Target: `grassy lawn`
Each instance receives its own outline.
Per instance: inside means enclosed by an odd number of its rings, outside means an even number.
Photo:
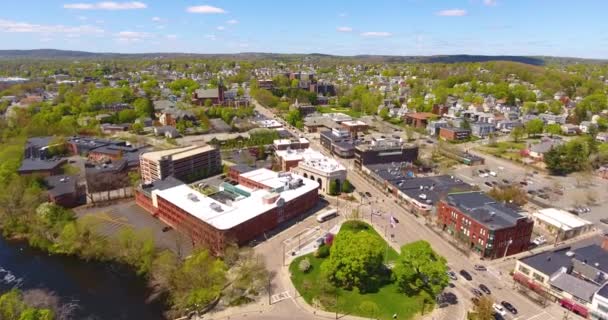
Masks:
[[[482,152],[490,154],[494,156],[508,159],[517,160],[521,158],[519,151],[526,148],[526,143],[524,142],[502,141],[497,143],[493,146],[487,145],[477,148]]]
[[[399,319],[410,319],[422,311],[423,301],[423,296],[408,296],[398,291],[397,285],[390,283],[381,287],[376,292],[360,294],[357,289],[350,291],[342,289],[337,289],[338,303],[335,307],[336,296],[324,294],[321,288],[323,281],[320,270],[321,263],[326,259],[316,258],[313,253],[295,259],[289,267],[292,281],[300,294],[309,304],[318,307],[317,302],[323,303],[323,309],[333,312],[337,309],[340,314],[346,314],[383,319],[392,319],[392,314],[397,314]],[[300,272],[298,266],[302,259],[309,259],[311,267],[307,273]],[[389,247],[388,256],[390,262],[398,257],[397,251]],[[380,237],[377,232],[369,227],[358,231],[369,233]],[[369,308],[360,306],[371,303],[377,307],[375,312],[368,312]],[[427,310],[431,310],[433,306],[427,305]],[[349,229],[349,225],[345,225],[344,229]]]
[[[343,108],[327,106],[323,106],[325,107],[317,107],[317,111],[321,113],[343,113],[348,115],[354,118],[358,118],[362,115],[360,111],[355,111],[349,108]]]

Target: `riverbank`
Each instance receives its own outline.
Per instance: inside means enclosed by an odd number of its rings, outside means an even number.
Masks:
[[[93,319],[97,320],[114,319],[141,319],[162,320],[167,319],[164,315],[167,308],[162,295],[154,297],[154,289],[149,286],[149,282],[136,274],[126,266],[114,263],[86,261],[70,256],[52,254],[33,248],[23,241],[7,240],[0,237],[0,291],[4,292],[8,291],[14,287],[18,287],[23,290],[40,289],[53,293],[59,300],[61,308],[60,313],[69,313],[71,319]]]

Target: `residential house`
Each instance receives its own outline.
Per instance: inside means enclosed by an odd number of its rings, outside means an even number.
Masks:
[[[556,146],[561,144],[564,142],[559,138],[553,138],[543,137],[540,142],[529,146],[528,151],[528,156],[533,159],[539,161],[543,161],[544,157],[544,154],[551,150]]]
[[[592,130],[597,128],[597,124],[593,123],[590,121],[583,121],[579,124],[579,128],[580,132],[584,133],[588,133]]]
[[[579,130],[580,130],[579,126],[572,124],[562,124],[561,127],[562,133],[566,135],[573,135],[578,134]]]
[[[205,101],[210,100],[213,105],[220,104],[224,103],[224,90],[223,86],[218,86],[220,87],[209,89],[198,89],[193,93],[192,102],[193,104],[201,106],[205,104]]]

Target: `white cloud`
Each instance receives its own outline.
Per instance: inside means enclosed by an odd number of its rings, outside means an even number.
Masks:
[[[203,37],[210,40],[215,40],[217,39],[215,35],[211,34],[208,34]]]
[[[18,22],[0,19],[0,32],[19,33],[42,33],[46,34],[57,33],[82,34],[91,34],[102,33],[105,31],[98,27],[87,25],[74,26],[54,25],[49,25],[33,24],[25,22]]]
[[[497,4],[497,0],[483,0],[483,4],[487,6],[495,6]]]
[[[232,19],[225,22],[228,24],[234,25],[239,23],[239,21],[235,19]]]
[[[247,43],[240,43],[239,46],[241,48],[248,48],[249,46],[249,44]]]
[[[349,15],[346,13],[339,13],[338,16],[341,17],[346,17]]]
[[[171,35],[167,35],[166,38],[170,40],[174,40],[178,38],[178,36],[174,34],[169,34]]]
[[[225,29],[225,27],[223,26],[219,26],[215,28],[220,31],[224,31]]]
[[[162,22],[165,20],[159,17],[153,17],[151,20],[154,22]]]
[[[85,16],[78,16],[77,19],[81,21],[86,21],[88,18]]]
[[[467,15],[467,11],[462,9],[449,9],[445,10],[439,11],[436,13],[438,16],[449,16],[456,17],[463,16]]]
[[[125,43],[129,43],[140,42],[147,38],[151,38],[151,34],[146,32],[130,31],[122,31],[115,34],[115,36],[117,41],[120,42]]]
[[[342,26],[343,27],[338,27],[336,30],[339,32],[351,32],[354,30],[350,27]]]
[[[145,3],[137,1],[129,2],[121,2],[103,1],[105,2],[89,3],[78,3],[64,4],[63,7],[67,9],[82,10],[121,10],[144,9],[148,7]]]
[[[224,9],[217,7],[206,5],[202,5],[200,6],[192,6],[187,8],[186,11],[191,13],[212,14],[222,14],[227,12]]]
[[[364,37],[388,37],[392,35],[390,32],[364,32],[360,34],[360,35]]]

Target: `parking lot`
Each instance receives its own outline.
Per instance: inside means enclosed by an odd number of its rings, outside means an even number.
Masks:
[[[104,207],[78,208],[74,210],[79,218],[86,216],[91,216],[98,222],[97,229],[101,234],[110,237],[116,236],[123,228],[133,228],[136,230],[147,230],[152,233],[157,247],[171,250],[179,255],[186,256],[192,251],[192,244],[190,240],[171,229],[168,229],[166,224],[155,218],[132,201],[126,201]]]
[[[514,184],[520,186],[526,191],[530,204],[526,209],[530,210],[536,207],[553,207],[566,210],[578,215],[582,218],[595,223],[604,230],[608,230],[608,225],[600,222],[600,219],[606,218],[605,213],[608,208],[608,181],[592,175],[578,174],[573,174],[566,176],[551,176],[541,171],[534,170],[509,161],[486,155],[482,155],[486,160],[486,164],[477,166],[460,166],[454,170],[454,174],[470,184],[478,185],[482,191],[487,191],[494,187]],[[479,172],[483,169],[483,174]]]

